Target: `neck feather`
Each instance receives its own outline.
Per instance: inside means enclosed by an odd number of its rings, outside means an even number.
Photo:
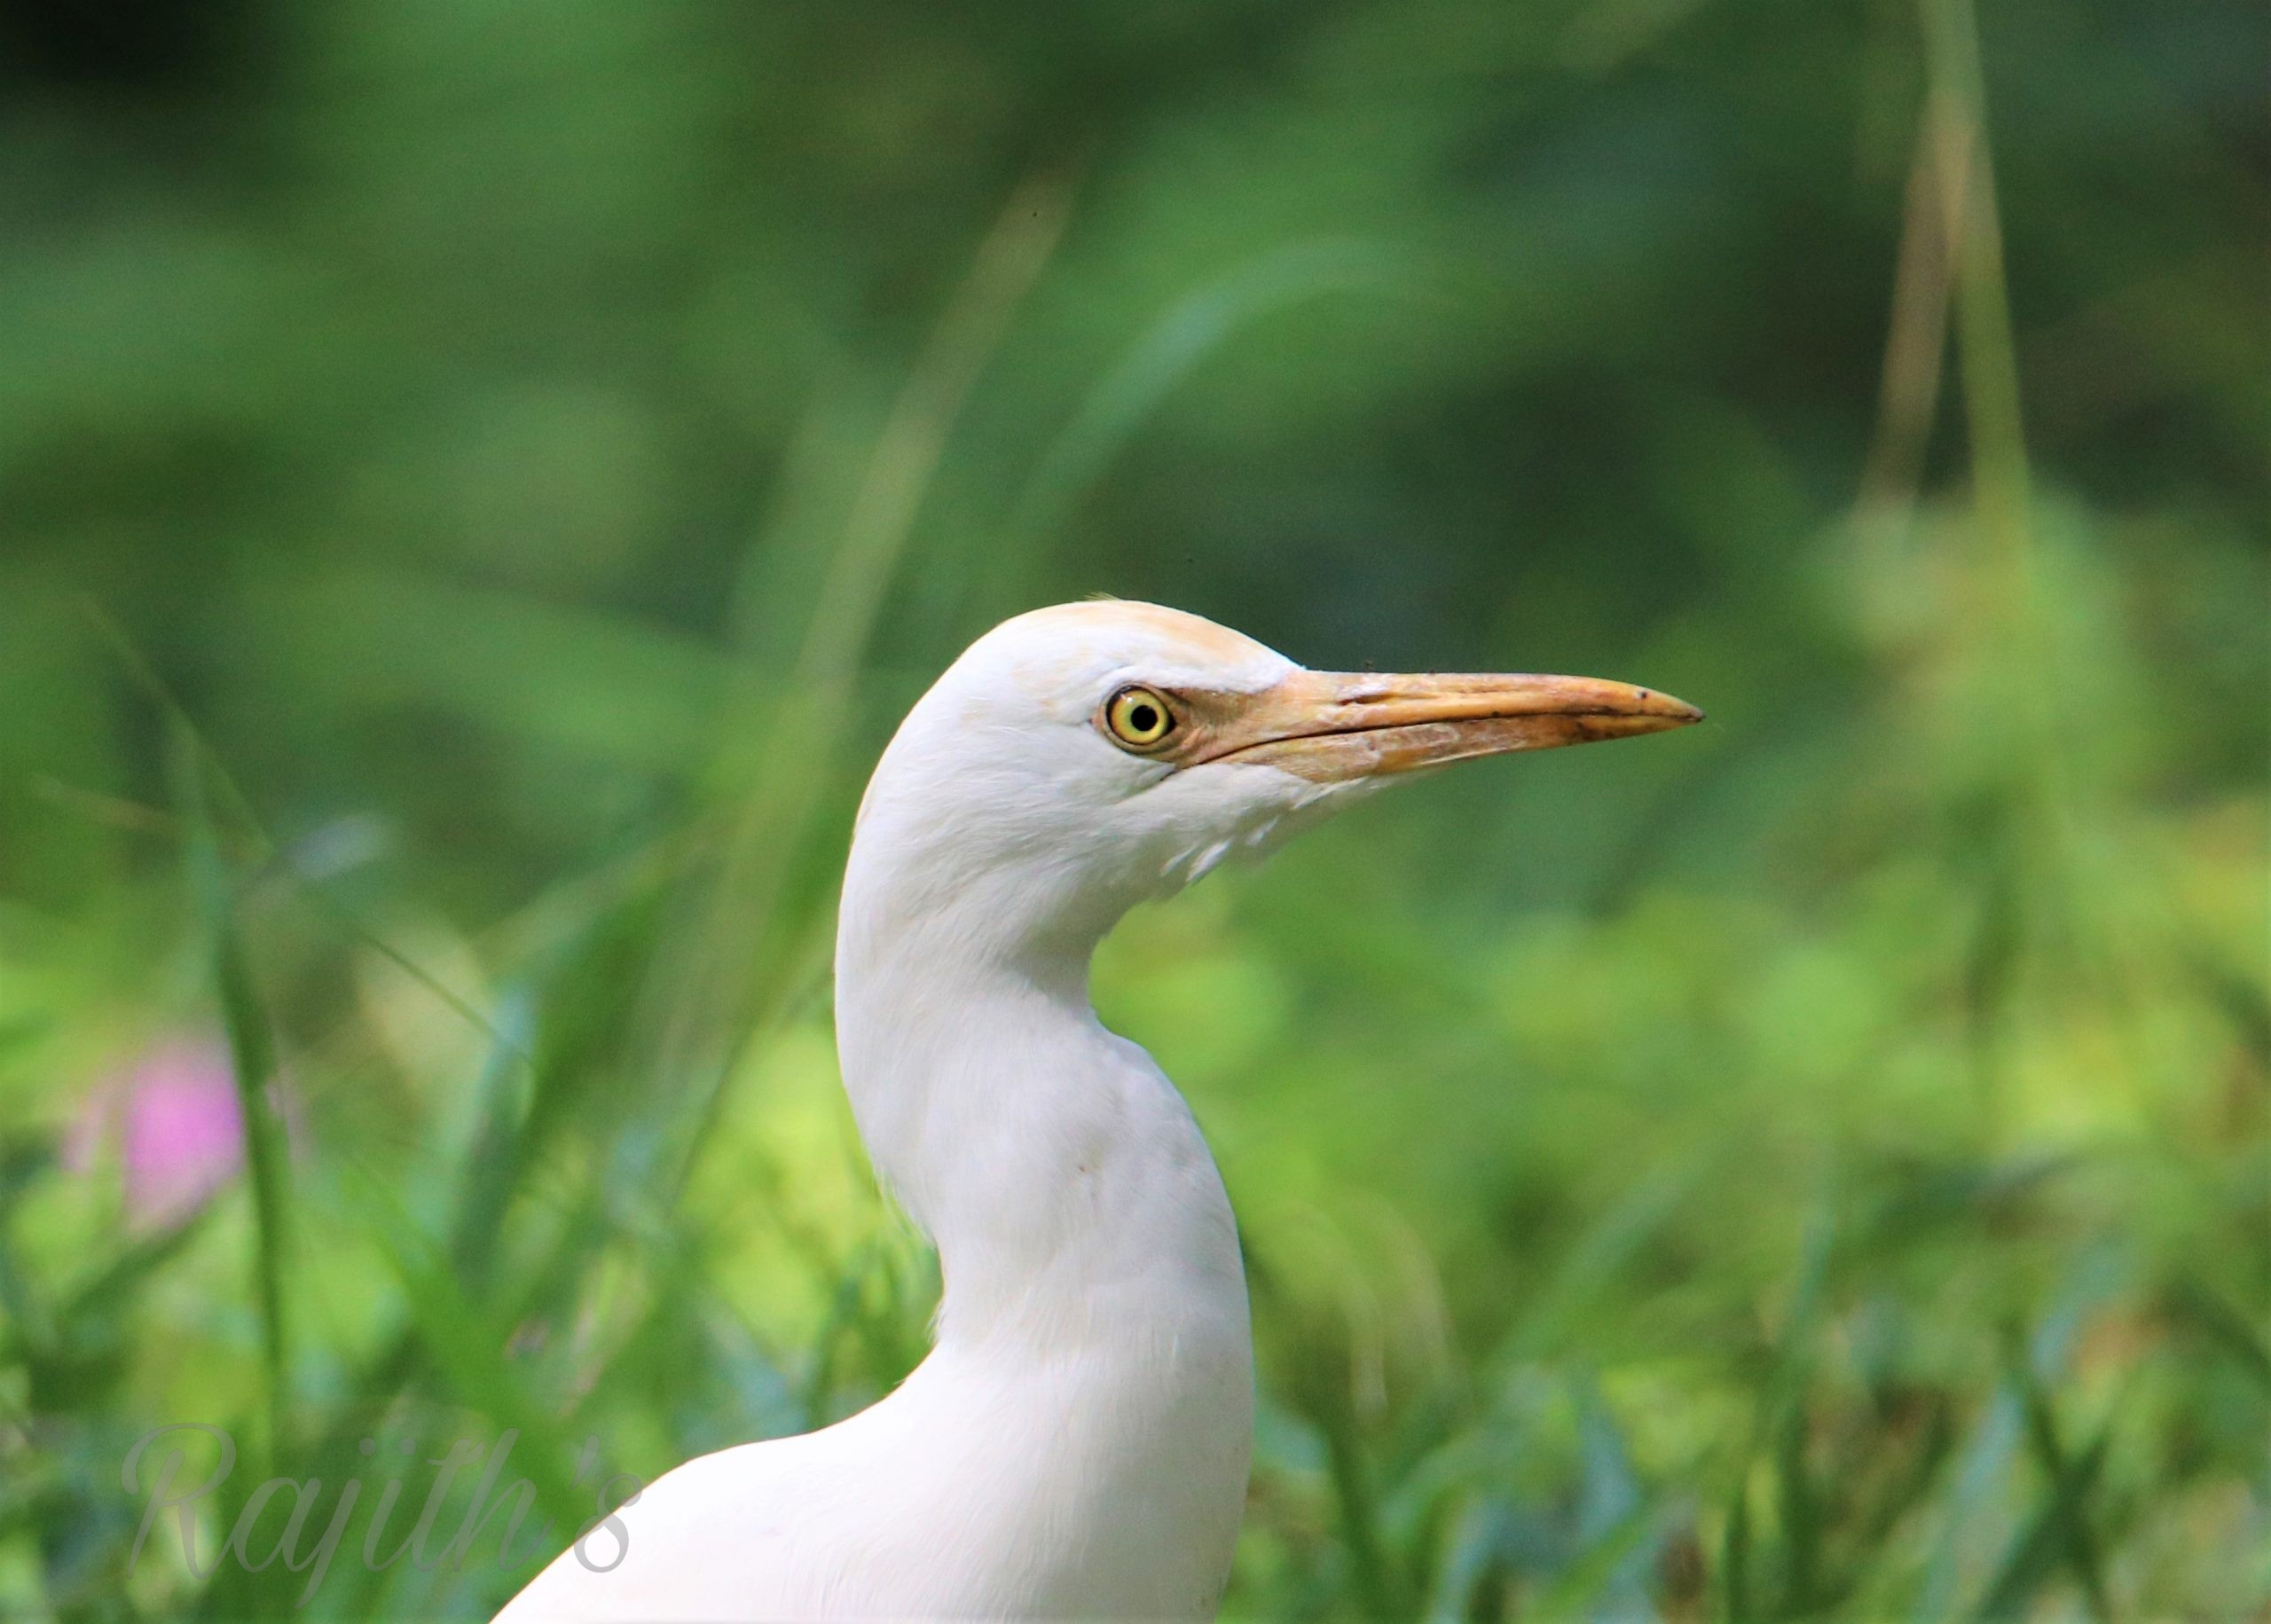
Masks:
[[[1216,1170],[1186,1105],[1144,1052],[1102,1026],[1087,997],[1088,956],[1110,918],[1067,931],[1057,909],[1045,929],[1020,913],[1016,877],[908,909],[908,890],[856,847],[845,886],[837,956],[837,1036],[845,1081],[865,1144],[881,1176],[939,1248],[946,1291],[939,1325],[941,1347],[1004,1338],[1056,1351],[1099,1338],[1175,1337],[1191,1315],[1245,1324],[1246,1298],[1233,1219]]]

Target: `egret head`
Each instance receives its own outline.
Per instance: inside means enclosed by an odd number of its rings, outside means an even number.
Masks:
[[[974,642],[912,710],[881,759],[860,811],[851,876],[885,876],[902,918],[947,912],[963,916],[955,931],[1073,949],[1092,944],[1133,903],[1188,884],[1230,853],[1261,850],[1289,830],[1399,775],[1466,758],[1662,731],[1701,719],[1697,709],[1662,693],[1610,681],[1556,676],[1342,673],[1308,671],[1254,640],[1198,616],[1148,604],[1103,600],[1045,608],[1009,620]]]

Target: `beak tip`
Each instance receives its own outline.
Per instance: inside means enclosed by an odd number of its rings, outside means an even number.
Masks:
[[[1649,713],[1661,717],[1669,727],[1696,724],[1707,719],[1707,713],[1699,707],[1662,691],[1639,690],[1640,698],[1649,709]]]

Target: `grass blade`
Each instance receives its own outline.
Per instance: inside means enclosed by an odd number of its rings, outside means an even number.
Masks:
[[[460,1399],[503,1431],[517,1431],[522,1440],[514,1460],[535,1487],[538,1506],[558,1526],[575,1528],[586,1510],[576,1493],[566,1445],[552,1416],[538,1405],[505,1356],[506,1331],[461,1290],[442,1257],[381,1186],[363,1180],[365,1205],[372,1214],[371,1231],[378,1239],[402,1290],[422,1344]]]
[[[2067,1454],[2047,1395],[2024,1352],[2014,1346],[2011,1363],[2024,1409],[2029,1445],[2052,1486],[2051,1496],[2036,1526],[2045,1540],[2056,1540],[2055,1551],[2063,1555],[2082,1587],[2093,1617],[2102,1623],[2110,1616],[2102,1559],[2085,1506],[2108,1440],[2103,1432],[2078,1461]],[[2000,1585],[1990,1589],[1991,1601],[2000,1594]]]
[[[1986,1591],[1976,1616],[1983,1621],[2023,1617],[2031,1598],[2063,1560],[2078,1564],[2084,1560],[2077,1552],[2075,1530],[2081,1526],[2082,1509],[2100,1474],[2110,1437],[2102,1432],[2079,1455],[2062,1463],[2049,1496],[2016,1541]],[[2092,1568],[2082,1581],[2094,1617],[2102,1620],[2110,1617],[2101,1579]]]
[[[253,1274],[265,1381],[269,1451],[281,1452],[286,1437],[289,1344],[285,1288],[288,1195],[288,1144],[281,1113],[272,1030],[258,995],[239,925],[232,881],[207,795],[202,746],[177,712],[169,718],[169,741],[174,793],[185,834],[189,879],[232,1060],[255,1213]]]

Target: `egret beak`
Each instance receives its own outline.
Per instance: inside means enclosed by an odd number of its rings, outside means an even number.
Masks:
[[[1255,694],[1216,723],[1194,762],[1229,760],[1269,764],[1321,783],[1388,775],[1498,753],[1544,749],[1664,731],[1702,720],[1701,710],[1669,694],[1615,681],[1560,675],[1339,673],[1301,671]]]

